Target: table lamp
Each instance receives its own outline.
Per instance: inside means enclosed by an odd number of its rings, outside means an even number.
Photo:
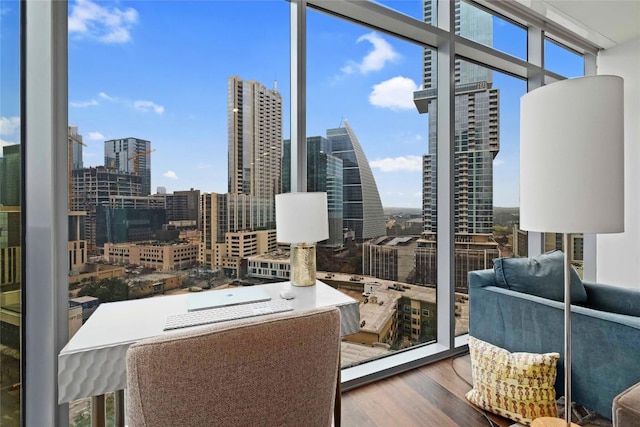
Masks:
[[[328,221],[327,192],[297,192],[276,195],[276,227],[277,241],[283,243],[291,243],[290,254],[290,283],[294,286],[311,286],[316,284],[316,242],[325,240],[329,238]]]
[[[558,418],[537,418],[532,426],[572,426],[571,419],[571,362],[570,255],[571,233],[614,233],[624,231],[624,141],[623,118],[623,81],[621,77],[603,75],[564,80],[536,89],[521,97],[520,126],[520,226],[523,230],[560,233],[564,234],[564,376],[565,414],[564,421]]]

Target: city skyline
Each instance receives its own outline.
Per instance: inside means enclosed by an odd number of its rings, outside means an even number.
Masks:
[[[108,140],[133,137],[151,141],[156,150],[152,155],[151,193],[163,186],[169,191],[197,188],[204,192],[225,192],[227,186],[226,153],[227,137],[227,79],[234,74],[269,85],[276,80],[283,99],[283,139],[289,138],[289,4],[283,1],[249,2],[101,2],[82,0],[69,3],[69,123],[78,126],[78,133],[84,137],[84,166],[102,165],[102,145]],[[421,208],[421,156],[428,151],[426,121],[398,95],[411,92],[420,87],[422,79],[422,48],[347,22],[308,11],[308,105],[307,136],[318,135],[347,118],[361,142],[379,187],[383,206]],[[18,13],[18,1],[5,1],[1,18],[7,25],[2,37],[3,75],[0,145],[19,142],[18,80],[7,70],[17,64],[18,52],[8,15]],[[495,162],[495,206],[517,206],[517,153],[501,151]],[[516,96],[501,102],[501,140],[517,145],[519,88]],[[501,88],[501,96],[508,96],[513,85],[524,88],[524,83],[495,72],[493,86]],[[495,24],[496,48],[508,51],[504,45],[512,39],[503,27]],[[391,7],[417,9],[408,14],[415,16],[422,12],[420,2],[390,2]],[[265,23],[265,16],[269,17],[268,31],[258,31]],[[176,19],[189,24],[175,26]],[[241,24],[247,31],[235,31]]]

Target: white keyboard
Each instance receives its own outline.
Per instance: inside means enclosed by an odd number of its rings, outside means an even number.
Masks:
[[[294,310],[291,304],[288,300],[270,300],[268,301],[228,306],[177,314],[168,316],[165,323],[164,330],[171,330],[194,326],[246,318]]]

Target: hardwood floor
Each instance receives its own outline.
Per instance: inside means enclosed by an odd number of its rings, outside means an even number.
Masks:
[[[381,427],[394,426],[409,427],[413,426],[426,427],[488,427],[491,423],[483,416],[484,411],[470,404],[463,395],[470,390],[471,374],[469,355],[448,359],[423,367],[343,393],[342,398],[342,425],[346,427],[377,426]],[[487,413],[494,424],[500,427],[512,426],[512,421]]]

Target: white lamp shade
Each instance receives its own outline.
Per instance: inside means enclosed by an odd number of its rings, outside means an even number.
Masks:
[[[624,141],[623,118],[623,81],[621,77],[601,75],[560,81],[534,90],[521,98],[520,147],[520,229],[532,231],[566,233],[611,233],[624,231]]]
[[[291,193],[279,194],[275,196],[276,208],[276,225],[277,241],[283,243],[313,243],[329,239],[328,218],[327,193],[321,192],[300,192],[298,193]]]

